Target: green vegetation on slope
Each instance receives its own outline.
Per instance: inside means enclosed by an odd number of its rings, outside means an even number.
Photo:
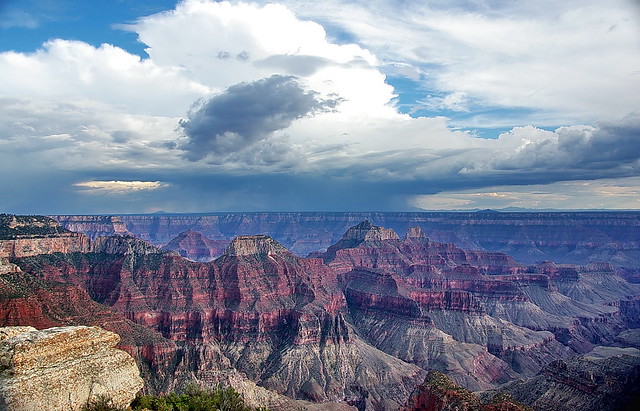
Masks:
[[[508,394],[500,392],[483,401],[471,391],[458,385],[445,374],[437,371],[430,371],[427,376],[423,385],[419,387],[418,393],[422,392],[425,403],[413,403],[412,406],[417,408],[409,407],[405,409],[424,409],[428,404],[438,410],[448,411],[532,411],[531,408],[520,403]],[[427,400],[430,395],[431,399]]]
[[[209,411],[213,410],[228,411],[269,411],[264,407],[257,408],[251,407],[245,404],[244,400],[240,394],[232,388],[223,388],[219,386],[212,390],[206,390],[201,388],[195,384],[188,384],[185,388],[182,394],[171,393],[165,396],[158,396],[148,395],[137,397],[131,405],[131,409],[135,411],[139,410],[160,411]],[[84,406],[83,411],[123,411],[125,410],[112,405],[109,399],[101,397]]]
[[[14,239],[22,237],[45,236],[57,235],[70,232],[64,228],[56,221],[48,217],[40,216],[19,216],[8,214],[0,214],[0,239]]]

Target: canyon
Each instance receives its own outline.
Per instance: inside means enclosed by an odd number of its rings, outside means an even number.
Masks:
[[[235,236],[261,234],[270,236],[294,253],[304,257],[311,252],[325,249],[339,241],[348,228],[366,220],[376,225],[404,234],[411,227],[420,227],[432,241],[454,244],[464,249],[502,252],[525,264],[532,264],[547,260],[559,263],[584,265],[596,261],[607,261],[617,267],[626,267],[636,272],[640,267],[640,212],[493,212],[487,210],[476,212],[315,212],[176,214],[88,216],[51,216],[71,231],[85,233],[90,239],[103,235],[130,234],[159,246],[166,245],[180,234],[189,230],[199,233],[211,240],[230,242]]]
[[[0,247],[0,325],[29,325],[40,328],[62,325],[97,325],[122,335],[121,347],[136,359],[148,392],[167,392],[193,380],[209,385],[230,384],[257,402],[275,409],[410,409],[412,394],[426,380],[428,370],[441,372],[466,389],[481,392],[504,389],[524,404],[541,404],[530,389],[514,385],[516,381],[531,382],[560,393],[565,387],[543,382],[553,369],[555,380],[570,379],[579,374],[570,366],[552,368],[559,361],[565,364],[618,347],[608,358],[621,358],[618,368],[623,375],[639,370],[629,348],[640,325],[640,285],[636,284],[639,213],[596,213],[592,224],[583,214],[550,217],[542,213],[503,217],[494,212],[443,216],[424,213],[340,213],[236,214],[225,216],[58,216],[55,220],[45,217],[4,216]],[[403,231],[371,223],[363,214],[404,227]],[[573,249],[555,262],[545,259],[569,248]],[[512,255],[500,251],[501,246],[521,250]],[[541,239],[548,223],[546,244]],[[334,230],[345,228],[337,238]],[[442,242],[433,237],[455,239]],[[530,253],[531,246],[543,253]]]

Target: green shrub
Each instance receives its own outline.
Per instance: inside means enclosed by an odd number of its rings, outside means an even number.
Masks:
[[[82,411],[125,411],[125,409],[117,407],[113,404],[112,399],[103,395],[101,395],[91,400],[84,406],[83,405]]]
[[[245,404],[244,400],[240,394],[232,388],[223,388],[219,386],[212,390],[206,390],[201,388],[196,384],[192,383],[186,385],[182,394],[171,393],[165,396],[155,396],[147,395],[136,398],[131,405],[132,410],[169,411],[208,411],[212,410],[227,411],[267,411],[266,408],[262,408],[256,409]]]

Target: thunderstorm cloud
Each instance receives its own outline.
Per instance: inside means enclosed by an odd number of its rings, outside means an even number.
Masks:
[[[321,100],[315,92],[305,90],[294,76],[273,75],[273,76],[248,83],[242,83],[231,86],[225,92],[206,101],[189,112],[187,120],[181,120],[180,125],[189,140],[180,147],[186,152],[187,159],[194,161],[200,160],[210,154],[221,155],[237,152],[267,138],[275,131],[289,127],[293,121],[320,112],[334,109],[340,100],[335,99]]]

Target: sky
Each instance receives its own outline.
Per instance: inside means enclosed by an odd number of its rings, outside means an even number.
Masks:
[[[636,0],[507,1],[503,0],[352,0],[253,2],[194,0],[0,0],[0,212],[27,214],[89,214],[252,211],[392,211],[524,208],[529,209],[640,209],[640,2]]]

